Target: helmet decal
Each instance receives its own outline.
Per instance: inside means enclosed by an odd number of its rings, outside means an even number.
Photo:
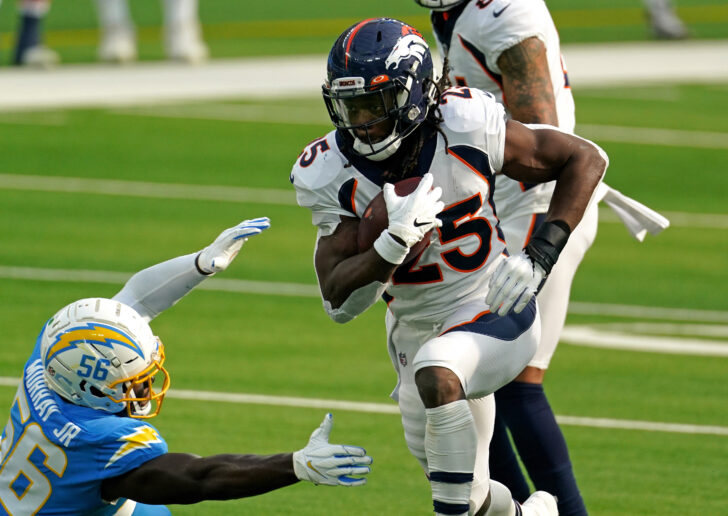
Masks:
[[[130,337],[120,330],[106,325],[95,323],[88,323],[88,324],[72,328],[58,335],[49,348],[45,359],[46,363],[50,362],[57,354],[70,349],[76,348],[78,343],[85,342],[111,348],[113,344],[118,344],[128,348],[134,351],[144,359],[144,353],[139,344]]]
[[[423,38],[415,31],[415,33],[411,33],[400,38],[396,45],[392,50],[385,62],[385,68],[388,69],[392,67],[397,68],[402,60],[412,57],[416,59],[421,65],[428,47]]]
[[[352,29],[347,38],[345,56],[346,54],[345,66],[348,66],[348,62],[350,54],[350,49],[356,34],[363,26],[375,18],[371,18],[362,21],[359,23]]]

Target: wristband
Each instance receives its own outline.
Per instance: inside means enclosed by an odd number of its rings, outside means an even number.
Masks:
[[[388,230],[384,230],[376,240],[373,245],[374,248],[381,257],[388,262],[397,265],[402,264],[409,251],[409,248],[396,242],[393,237],[389,234]]]
[[[544,222],[534,233],[525,248],[525,251],[533,261],[543,269],[546,275],[550,273],[560,254],[567,242],[571,231],[568,225],[564,222],[560,220]]]
[[[200,251],[196,256],[194,262],[196,268],[199,273],[204,276],[210,276],[214,274],[214,272],[207,272],[201,269],[199,265],[199,258],[202,251]]]

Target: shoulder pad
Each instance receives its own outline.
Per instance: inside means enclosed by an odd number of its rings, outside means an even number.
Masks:
[[[440,109],[446,127],[452,131],[465,133],[480,129],[486,124],[489,118],[503,110],[496,101],[495,97],[491,94],[474,88],[460,87],[447,89],[441,94]]]
[[[316,139],[307,145],[299,155],[293,167],[290,178],[292,184],[297,188],[302,187],[308,189],[318,189],[328,184],[336,178],[340,170],[345,165],[345,160],[336,147],[335,136],[335,130],[323,137]]]

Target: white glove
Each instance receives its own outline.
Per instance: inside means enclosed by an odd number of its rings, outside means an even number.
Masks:
[[[503,316],[507,314],[513,306],[514,313],[520,313],[535,295],[546,273],[538,264],[534,263],[525,251],[517,255],[511,256],[501,262],[489,280],[489,291],[486,297],[486,302],[493,312],[496,307],[498,315]]]
[[[197,266],[203,274],[212,274],[225,270],[237,255],[244,242],[250,237],[260,233],[271,226],[268,217],[263,217],[250,220],[245,220],[236,226],[225,230],[216,238],[217,239],[198,254],[196,261]]]
[[[363,448],[355,446],[329,444],[328,440],[333,424],[333,416],[329,413],[325,417],[321,425],[312,433],[309,441],[305,448],[293,453],[293,461],[294,471],[298,479],[309,481],[315,484],[353,486],[365,485],[366,478],[354,478],[349,475],[366,475],[371,471],[368,465],[372,463],[372,458],[368,456]]]
[[[439,200],[442,194],[442,190],[439,186],[431,190],[433,182],[433,177],[431,173],[426,173],[417,187],[411,194],[401,197],[395,193],[394,184],[386,183],[383,188],[383,194],[387,209],[389,223],[388,232],[402,240],[408,248],[421,240],[427,232],[436,227],[442,227],[442,222],[435,216],[444,209],[444,203]]]

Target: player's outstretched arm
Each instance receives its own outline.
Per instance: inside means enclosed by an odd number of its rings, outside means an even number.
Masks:
[[[263,217],[244,221],[224,231],[209,245],[197,253],[177,257],[152,266],[137,273],[130,278],[119,293],[112,298],[132,307],[149,322],[166,309],[172,306],[206,278],[218,272],[224,271],[237,255],[244,242],[271,226],[268,217]]]
[[[206,457],[177,453],[168,453],[152,460],[126,474],[103,481],[101,494],[104,500],[112,501],[118,498],[129,498],[141,503],[154,504],[190,504],[208,500],[224,500],[254,496],[290,485],[300,480],[310,481],[315,484],[353,486],[363,485],[367,480],[361,476],[369,473],[372,460],[363,448],[355,446],[329,444],[328,440],[333,424],[332,414],[327,414],[323,422],[312,434],[306,447],[296,452],[271,455],[241,455],[231,454]]]
[[[517,313],[521,312],[538,290],[556,262],[572,231],[580,221],[592,196],[608,167],[608,157],[598,146],[587,140],[550,128],[529,128],[517,122],[509,121],[507,126],[504,161],[502,172],[515,179],[528,182],[540,182],[556,180],[556,186],[545,221],[534,233],[525,249],[518,255],[511,256],[501,262],[489,281],[489,291],[485,299],[492,311],[497,311],[499,315],[505,315],[512,309]]]

